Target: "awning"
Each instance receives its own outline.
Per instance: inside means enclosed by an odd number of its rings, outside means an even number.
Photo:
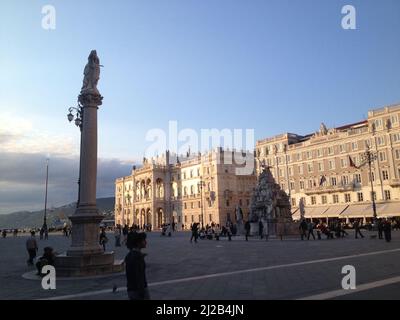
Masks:
[[[292,215],[292,219],[295,220],[300,220],[300,212],[299,208],[295,208],[294,210],[293,208]]]
[[[354,205],[349,205],[340,215],[340,217],[347,218],[358,218],[369,217],[373,217],[373,215],[372,204],[352,204]]]
[[[380,217],[399,217],[400,215],[400,202],[388,202],[390,203],[378,204],[377,207],[377,215]]]
[[[335,218],[339,217],[342,212],[346,209],[347,209],[348,205],[338,205],[334,206],[331,206],[324,212],[324,216],[329,218],[330,217]]]
[[[328,208],[327,206],[324,206],[320,207],[306,207],[305,210],[305,217],[308,218],[321,218],[325,217],[324,213]]]

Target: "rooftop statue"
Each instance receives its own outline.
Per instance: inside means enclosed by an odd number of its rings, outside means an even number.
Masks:
[[[328,134],[328,130],[325,124],[323,123],[321,123],[319,133],[321,135],[326,135]]]

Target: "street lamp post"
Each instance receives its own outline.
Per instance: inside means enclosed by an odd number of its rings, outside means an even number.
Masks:
[[[376,225],[377,216],[376,207],[375,196],[373,183],[372,170],[372,162],[376,160],[377,158],[377,154],[371,151],[369,146],[368,146],[366,151],[362,154],[362,159],[364,163],[363,165],[368,164],[369,171],[369,175],[371,187],[371,195],[373,211],[373,216],[374,224]]]
[[[49,163],[49,158],[47,158],[46,161],[46,175],[45,192],[45,199],[44,216],[43,225],[42,229],[46,232],[47,228],[47,204],[48,186],[48,181]]]
[[[83,114],[83,108],[79,101],[77,107],[71,107],[68,109],[69,115],[68,113],[67,117],[70,123],[71,122],[75,119],[74,124],[78,127],[79,127],[81,133],[80,150],[81,154],[82,152],[82,134]],[[78,189],[78,198],[76,206],[78,208],[80,201],[80,192],[81,172],[81,162],[79,168]],[[76,113],[75,117],[72,113],[73,112],[77,112]]]
[[[198,184],[198,188],[200,189],[201,205],[201,217],[202,229],[204,226],[204,218],[203,201],[203,187],[205,184],[205,183],[200,176],[200,182]]]
[[[288,161],[287,149],[287,145],[285,143],[284,148],[285,159],[286,169],[286,173],[287,179],[286,179],[288,186],[288,194],[289,200],[291,203],[291,192],[290,179]]]

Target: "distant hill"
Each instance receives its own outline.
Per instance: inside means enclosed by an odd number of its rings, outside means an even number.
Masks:
[[[0,229],[7,228],[5,229],[18,228],[26,228],[41,227],[43,223],[44,210],[31,212],[27,211],[16,212],[9,214],[0,214]],[[56,225],[60,223],[65,220],[67,220],[69,216],[73,214],[76,208],[76,202],[56,208],[52,208],[47,210],[47,223],[49,227]],[[97,206],[101,213],[106,214],[107,217],[113,215],[114,209],[115,197],[111,197],[109,198],[101,198],[97,199]]]

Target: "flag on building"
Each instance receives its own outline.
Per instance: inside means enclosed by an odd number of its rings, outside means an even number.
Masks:
[[[347,157],[349,157],[349,161],[350,167],[357,169],[358,169],[360,168],[356,166],[354,162],[350,156]]]
[[[319,186],[322,186],[326,181],[326,177],[323,175],[320,180],[320,182]]]

